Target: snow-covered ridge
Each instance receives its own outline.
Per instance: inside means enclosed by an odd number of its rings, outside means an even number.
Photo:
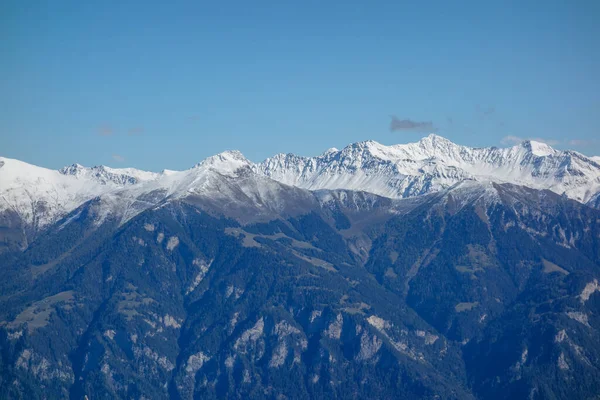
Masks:
[[[105,213],[119,214],[125,220],[160,201],[194,195],[222,202],[250,203],[254,206],[278,209],[290,186],[311,190],[336,189],[363,191],[391,198],[405,198],[443,190],[465,180],[519,184],[538,189],[548,189],[581,202],[598,201],[600,189],[600,164],[597,160],[573,151],[558,151],[543,143],[528,141],[509,148],[472,148],[458,145],[438,135],[430,135],[415,143],[386,146],[372,140],[351,144],[340,150],[332,148],[315,157],[303,157],[292,154],[279,154],[255,165],[237,151],[229,151],[210,157],[185,171],[147,172],[131,168],[115,169],[103,166],[88,168],[75,164],[57,171],[35,166],[16,160],[0,157],[0,213],[9,210],[15,212],[28,224],[37,229],[47,226],[90,199],[101,197]]]
[[[144,171],[131,168],[116,169],[104,166],[98,166],[87,168],[79,164],[73,164],[70,166],[66,166],[59,170],[60,174],[74,176],[80,179],[87,179],[96,181],[102,184],[108,184],[113,183],[119,185],[135,184],[141,182],[156,179],[160,174],[157,173]]]
[[[24,222],[36,231],[55,222],[68,213],[91,199],[100,199],[96,206],[97,218],[99,224],[109,215],[119,218],[124,222],[142,211],[167,199],[176,199],[193,195],[208,198],[219,204],[226,205],[232,201],[275,211],[282,206],[281,202],[290,188],[269,178],[253,172],[253,164],[237,151],[228,151],[208,158],[190,169],[182,171],[166,170],[160,173],[148,172],[129,168],[115,169],[103,166],[88,168],[76,164],[57,170],[43,168],[12,159],[0,157],[0,215],[7,211],[16,213]]]
[[[312,190],[319,189],[346,189],[361,190],[392,198],[403,198],[445,189],[460,181],[467,179],[517,184],[539,189],[548,189],[582,202],[589,201],[600,189],[600,162],[573,151],[559,151],[546,144],[528,140],[516,146],[505,148],[474,148],[458,145],[442,137],[432,134],[415,143],[386,146],[373,141],[354,143],[338,151],[329,151],[317,157],[301,157],[291,154],[279,154],[255,166],[258,172],[284,183]]]

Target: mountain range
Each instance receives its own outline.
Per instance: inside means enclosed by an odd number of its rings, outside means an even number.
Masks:
[[[354,143],[341,150],[330,149],[318,157],[303,157],[292,154],[279,154],[255,165],[237,151],[228,151],[208,158],[187,171],[165,170],[159,173],[143,171],[131,168],[118,169],[102,166],[88,168],[75,164],[55,171],[0,157],[0,212],[13,211],[36,232],[92,198],[101,197],[106,204],[106,213],[117,212],[126,220],[146,207],[137,200],[151,197],[158,201],[184,197],[190,194],[212,196],[221,189],[210,186],[217,180],[236,176],[240,171],[256,180],[256,190],[276,190],[278,183],[310,190],[347,190],[367,192],[394,199],[412,197],[443,190],[468,179],[480,182],[510,183],[537,189],[546,189],[583,203],[596,204],[600,191],[600,165],[597,157],[588,157],[574,151],[558,151],[543,143],[530,140],[509,148],[473,148],[457,145],[442,137],[432,134],[416,143],[388,146],[372,141]],[[275,198],[265,199],[257,191],[255,200],[276,202]],[[150,201],[148,207],[156,202]],[[132,203],[138,203],[131,209]]]
[[[256,164],[234,150],[209,157],[188,170],[155,172],[74,165],[52,171],[5,157],[0,160],[0,398],[133,398],[137,399],[252,398],[599,399],[600,389],[600,164],[598,159],[530,140],[509,148],[469,148],[432,134],[415,143],[387,146],[368,140],[312,157],[280,154]]]

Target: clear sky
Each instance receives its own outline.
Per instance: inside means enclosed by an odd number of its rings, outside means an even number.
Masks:
[[[148,170],[185,169],[210,155],[229,149],[238,149],[255,162],[282,151],[310,155],[369,138],[386,144],[412,142],[433,131],[458,143],[474,146],[502,145],[523,138],[540,138],[560,148],[572,148],[590,155],[600,155],[600,1],[354,1],[67,1],[5,1],[0,2],[0,155],[54,168],[77,162],[86,165],[131,166]],[[390,123],[394,114],[398,118],[391,131]]]

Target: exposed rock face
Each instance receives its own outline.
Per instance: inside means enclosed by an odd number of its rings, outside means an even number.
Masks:
[[[588,283],[584,288],[579,297],[582,303],[584,303],[589,300],[590,296],[595,292],[600,290],[600,286],[597,279],[592,280],[594,281]]]
[[[343,319],[342,314],[337,314],[336,319],[330,324],[328,328],[325,332],[325,335],[333,339],[340,339],[342,331],[343,325]]]

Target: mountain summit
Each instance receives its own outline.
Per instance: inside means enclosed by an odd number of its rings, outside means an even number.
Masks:
[[[458,145],[443,137],[432,134],[414,143],[387,146],[371,140],[351,144],[340,150],[333,148],[315,157],[304,157],[293,154],[279,154],[254,165],[238,151],[227,151],[208,158],[186,171],[147,172],[131,168],[117,169],[101,166],[89,168],[76,164],[54,171],[6,158],[0,158],[0,212],[12,211],[37,230],[50,224],[85,202],[96,197],[111,198],[109,211],[125,207],[129,218],[154,203],[147,201],[149,192],[154,199],[179,198],[191,194],[216,195],[220,191],[228,191],[235,201],[240,191],[224,184],[214,185],[215,180],[236,177],[239,171],[255,175],[256,193],[276,183],[309,190],[349,190],[367,192],[394,199],[413,197],[446,189],[465,180],[515,184],[537,189],[547,189],[583,203],[596,204],[600,190],[600,165],[597,160],[573,151],[558,151],[544,143],[529,141],[507,148],[474,148]]]
[[[321,189],[345,189],[365,191],[392,198],[404,198],[432,192],[447,188],[465,179],[517,184],[539,189],[547,189],[584,203],[590,200],[600,189],[600,165],[593,159],[573,151],[558,151],[543,143],[527,141],[509,148],[474,148],[458,145],[438,135],[432,134],[415,143],[386,146],[373,141],[354,143],[338,151],[329,151],[317,157],[302,157],[291,154],[279,154],[256,165],[256,171],[284,183],[312,190]]]

